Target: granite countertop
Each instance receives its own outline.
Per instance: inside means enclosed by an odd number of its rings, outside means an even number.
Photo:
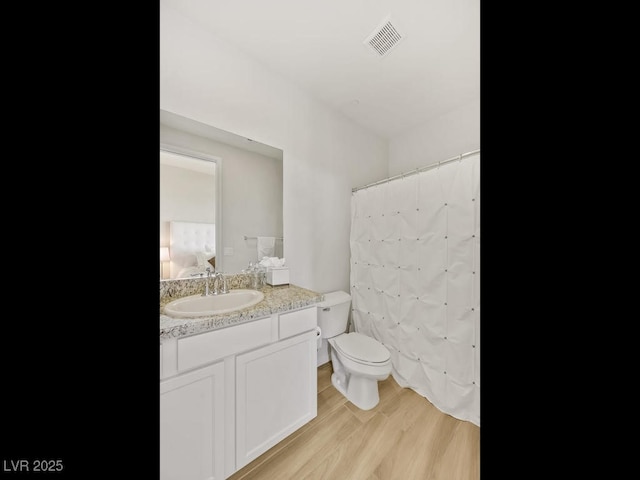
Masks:
[[[232,312],[211,316],[191,318],[176,318],[163,314],[163,308],[168,302],[185,295],[170,296],[161,294],[160,309],[160,339],[172,338],[201,333],[269,316],[274,313],[279,313],[297,309],[316,304],[322,300],[322,294],[293,285],[271,286],[267,285],[259,289],[264,295],[264,299],[256,305]]]

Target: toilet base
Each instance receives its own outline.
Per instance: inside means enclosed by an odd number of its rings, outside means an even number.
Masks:
[[[378,382],[376,379],[372,379],[350,375],[348,379],[338,375],[334,372],[331,376],[331,384],[349,401],[362,410],[369,410],[373,408],[379,403]]]

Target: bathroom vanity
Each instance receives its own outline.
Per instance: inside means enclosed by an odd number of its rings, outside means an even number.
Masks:
[[[162,308],[170,299],[191,294],[200,287],[195,284],[180,291],[161,291],[160,340],[160,470],[162,479],[200,480],[225,479],[312,419],[317,416],[317,303],[323,299],[320,294],[291,285],[277,287],[263,286],[264,301],[239,311],[199,318],[174,318],[164,315]]]

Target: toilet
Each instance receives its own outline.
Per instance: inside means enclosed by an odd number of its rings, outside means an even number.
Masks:
[[[337,291],[324,294],[324,300],[317,304],[318,310],[318,324],[322,338],[327,338],[333,370],[331,381],[334,387],[353,404],[363,410],[369,410],[373,408],[379,403],[378,382],[386,379],[391,372],[391,358],[388,349],[375,339],[361,333],[356,332],[346,333],[347,327],[351,297],[347,292]]]

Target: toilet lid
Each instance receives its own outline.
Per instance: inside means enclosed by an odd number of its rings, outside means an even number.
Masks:
[[[383,345],[373,338],[367,336],[353,331],[352,333],[340,335],[335,338],[335,344],[342,353],[356,360],[360,360],[364,362],[373,363],[379,363],[388,361],[390,357],[390,353]]]

